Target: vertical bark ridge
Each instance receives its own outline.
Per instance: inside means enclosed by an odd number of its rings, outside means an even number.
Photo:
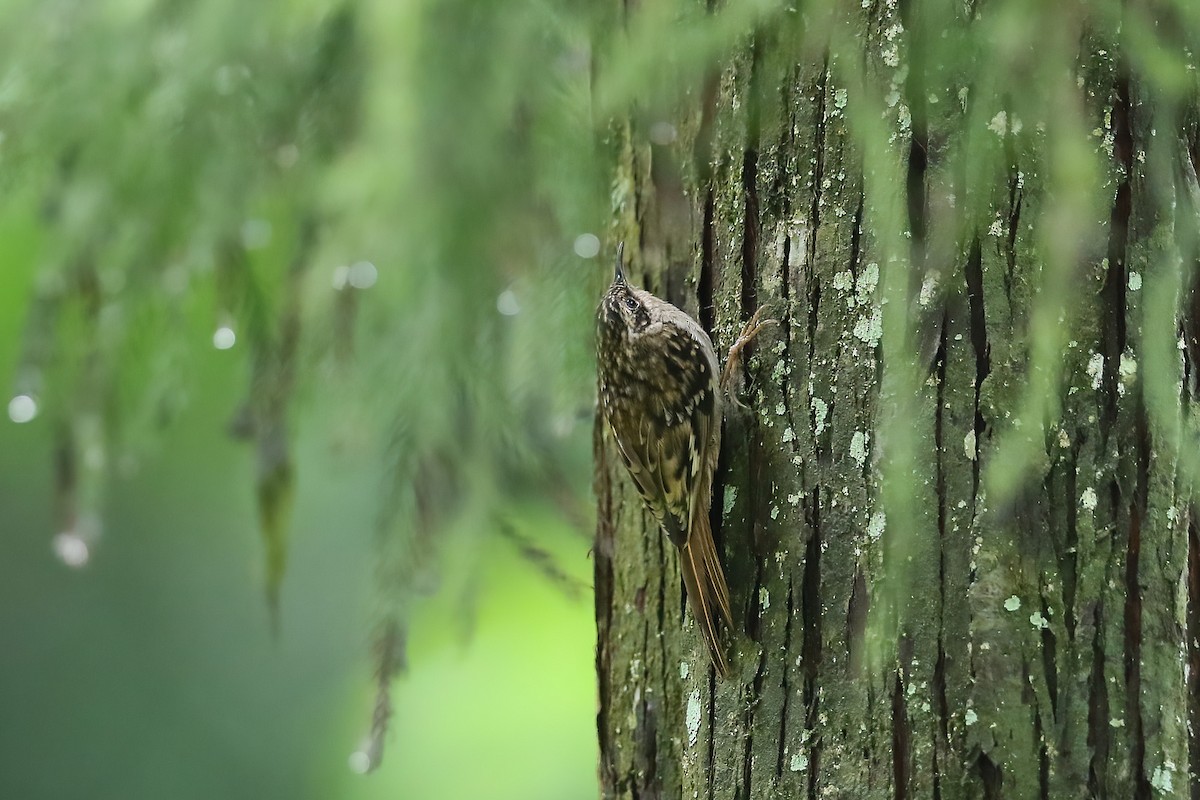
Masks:
[[[1191,800],[1200,800],[1200,735],[1195,735],[1200,729],[1200,534],[1197,527],[1197,509],[1192,507],[1189,514],[1188,533],[1187,602],[1186,637],[1189,669],[1186,688],[1188,699],[1188,721],[1193,734],[1189,739],[1189,767]]]
[[[932,698],[936,714],[935,724],[932,728],[934,739],[933,768],[933,796],[940,800],[941,772],[939,765],[950,761],[949,706],[947,697],[946,644],[949,611],[947,600],[947,552],[953,545],[947,541],[948,491],[946,468],[946,432],[949,422],[945,417],[948,346],[949,312],[944,312],[937,349],[934,357],[936,382],[934,444],[936,495],[937,503],[938,579],[937,615],[937,652],[933,672]]]
[[[1134,484],[1129,511],[1130,529],[1127,546],[1126,563],[1126,662],[1127,696],[1131,707],[1128,715],[1133,725],[1133,745],[1131,755],[1131,770],[1134,777],[1137,800],[1144,800],[1152,795],[1146,761],[1146,711],[1143,707],[1143,645],[1144,613],[1143,582],[1146,570],[1142,558],[1143,522],[1146,518],[1149,506],[1152,447],[1150,425],[1140,388],[1135,396],[1134,421]]]
[[[1102,636],[1097,635],[1093,637],[1091,667],[1089,682],[1088,730],[1087,743],[1091,751],[1087,784],[1090,796],[1101,797],[1107,782],[1110,719],[1108,694],[1104,678],[1105,647]],[[1098,633],[1106,627],[1103,623],[1104,607],[1098,602],[1093,605],[1094,611],[1093,627]]]
[[[801,661],[804,672],[802,691],[803,706],[806,711],[805,728],[815,730],[820,712],[819,687],[817,682],[822,658],[822,622],[820,588],[821,583],[820,560],[822,532],[820,486],[814,488],[813,493],[805,502],[805,519],[809,532],[802,579],[803,590],[801,607],[802,635]],[[820,772],[820,738],[814,737],[809,743],[809,794],[815,796]]]
[[[829,54],[826,50],[818,73],[813,107],[814,113],[812,122],[813,132],[812,151],[811,188],[812,200],[809,214],[810,234],[808,240],[809,250],[807,263],[815,267],[817,254],[817,238],[816,233],[821,223],[821,211],[826,143],[826,122],[828,111],[828,101],[827,94],[830,77]]]
[[[1038,755],[1038,776],[1039,800],[1050,800],[1051,796],[1050,779],[1050,760],[1046,740],[1046,732],[1042,726],[1041,719],[1035,715],[1034,721],[1035,731],[1035,739],[1039,742]]]
[[[1018,214],[1031,207],[1035,215],[1043,200],[1027,201],[1019,184],[1020,170],[1033,168],[1010,159],[998,167],[992,194],[994,224],[987,232],[977,231],[978,262],[973,243],[967,257],[966,277],[976,368],[976,424],[962,446],[978,467],[969,531],[972,541],[968,588],[971,648],[968,655],[974,681],[969,712],[964,718],[966,744],[979,750],[975,772],[986,796],[997,796],[1003,783],[1003,796],[1036,797],[1039,790],[1037,769],[1040,744],[1034,721],[1049,714],[1048,701],[1043,705],[1044,677],[1041,670],[1040,637],[1030,621],[1040,594],[1039,542],[1044,525],[1040,508],[1041,476],[1026,474],[1015,492],[1000,504],[989,501],[987,474],[997,446],[1013,428],[1029,352],[1026,328],[1031,287],[1039,271],[1029,233],[1018,224]],[[1038,429],[1042,420],[1020,420]]]
[[[815,771],[813,790],[818,797],[830,791],[867,798],[884,796],[889,781],[874,770],[891,759],[868,744],[886,732],[885,719],[864,728],[860,721],[868,718],[872,680],[851,680],[846,660],[839,655],[848,651],[847,609],[851,601],[855,573],[864,568],[863,535],[871,514],[866,451],[872,429],[873,399],[856,394],[853,387],[876,378],[875,354],[851,333],[855,316],[849,304],[862,261],[863,200],[858,163],[845,116],[836,99],[846,91],[827,71],[820,79],[825,100],[813,137],[823,147],[811,167],[815,218],[810,219],[814,247],[813,268],[821,278],[822,296],[817,317],[813,364],[809,369],[810,405],[817,414],[813,434],[822,440],[812,481],[821,523],[816,613],[820,615],[820,658],[813,683],[815,725],[819,740],[810,769]],[[851,756],[870,752],[871,759]]]
[[[598,704],[596,724],[598,735],[600,779],[605,794],[614,792],[619,779],[615,751],[618,745],[613,739],[615,729],[610,720],[612,705],[612,650],[616,643],[616,632],[612,623],[612,617],[615,605],[613,551],[615,517],[611,483],[611,471],[607,462],[607,450],[604,440],[604,421],[598,417],[594,423],[593,448],[596,465],[593,489],[597,502],[597,517],[596,542],[593,554],[593,583],[595,600],[597,633],[596,661]]]
[[[1125,558],[1125,585],[1126,599],[1124,615],[1125,630],[1124,645],[1124,666],[1127,704],[1126,719],[1131,731],[1132,742],[1129,769],[1135,785],[1134,800],[1145,800],[1150,797],[1150,788],[1145,773],[1145,744],[1143,736],[1142,711],[1140,703],[1141,671],[1142,600],[1138,580],[1138,573],[1141,537],[1140,512],[1135,501],[1129,509],[1129,528]]]
[[[704,778],[701,782],[701,786],[706,786],[708,799],[713,800],[716,796],[716,784],[714,769],[717,762],[717,720],[716,685],[715,671],[708,669],[707,714],[708,729],[707,736],[706,761],[704,765]]]

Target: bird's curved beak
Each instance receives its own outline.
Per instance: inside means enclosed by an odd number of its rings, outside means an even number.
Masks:
[[[614,283],[624,284],[626,281],[623,269],[623,259],[624,243],[622,240],[617,247],[614,275]]]

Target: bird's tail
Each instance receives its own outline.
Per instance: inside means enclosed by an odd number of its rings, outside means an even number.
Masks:
[[[732,633],[734,628],[729,603],[729,591],[717,553],[707,513],[705,508],[695,513],[687,541],[680,550],[682,574],[689,603],[711,655],[712,662],[721,678],[729,676],[730,666],[718,632],[718,616]]]

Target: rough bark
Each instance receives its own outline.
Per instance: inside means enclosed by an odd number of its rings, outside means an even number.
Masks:
[[[748,412],[730,417],[713,503],[713,529],[727,569],[735,614],[744,625],[729,681],[716,682],[684,603],[675,554],[643,508],[600,422],[596,432],[598,678],[601,779],[605,798],[875,798],[1200,797],[1194,729],[1200,720],[1200,571],[1187,446],[1200,340],[1189,252],[1163,199],[1189,190],[1170,160],[1169,118],[1123,56],[1114,31],[1061,17],[1025,32],[1076,67],[1069,104],[1093,127],[1106,173],[1093,220],[1063,211],[1054,181],[1065,158],[1052,133],[1019,137],[1019,103],[955,75],[979,75],[934,49],[943,28],[960,35],[986,18],[986,4],[869,2],[823,17],[812,9],[757,31],[677,109],[646,109],[619,129],[617,226],[637,281],[696,315],[723,351],[744,320],[764,302],[781,324],[762,336],[746,369]],[[851,117],[856,93],[889,133],[877,152],[867,152]],[[889,312],[915,365],[886,392]],[[669,114],[680,135],[670,144],[650,143],[656,115]],[[898,271],[908,304],[887,309],[885,283]],[[887,236],[889,190],[901,211],[901,237]]]

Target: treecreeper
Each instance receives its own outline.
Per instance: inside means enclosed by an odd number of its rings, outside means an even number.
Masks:
[[[672,544],[678,549],[686,596],[719,676],[728,677],[730,665],[718,626],[734,633],[728,586],[709,525],[712,484],[720,452],[724,408],[733,401],[732,385],[743,348],[772,320],[760,320],[764,308],[758,309],[730,349],[721,373],[712,341],[700,324],[678,307],[628,283],[623,271],[623,242],[617,248],[614,279],[598,307],[597,339],[600,403],[623,460],[643,500]]]

